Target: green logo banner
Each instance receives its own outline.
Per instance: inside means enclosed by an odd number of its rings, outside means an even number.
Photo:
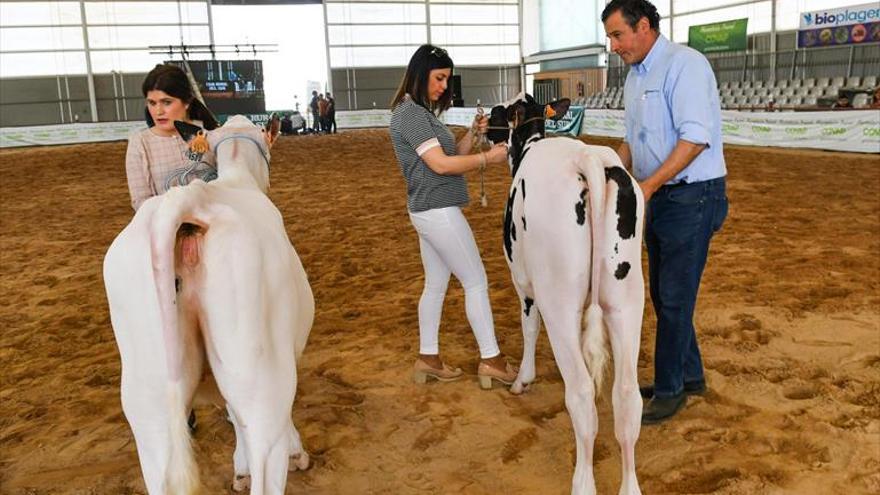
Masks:
[[[545,119],[545,131],[558,134],[566,133],[575,137],[580,134],[584,113],[584,106],[571,106],[563,118],[556,120]]]
[[[703,53],[743,50],[747,50],[747,26],[748,18],[715,23],[689,27],[688,47],[689,46]]]

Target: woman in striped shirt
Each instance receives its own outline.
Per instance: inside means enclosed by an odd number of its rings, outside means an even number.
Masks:
[[[177,65],[165,64],[156,66],[146,77],[142,85],[146,104],[148,128],[132,134],[129,139],[126,157],[126,172],[132,207],[136,210],[149,198],[165,192],[168,176],[188,165],[188,145],[180,136],[174,126],[175,120],[198,124],[211,131],[219,125],[209,110],[195,97],[185,72]],[[214,155],[208,151],[201,160],[209,165],[215,166]]]
[[[464,287],[467,318],[478,342],[481,358],[478,370],[481,386],[490,388],[493,379],[509,385],[516,377],[516,371],[500,352],[496,341],[485,270],[472,233],[460,207],[469,201],[466,180],[462,174],[492,164],[507,163],[507,148],[501,144],[478,154],[470,155],[474,135],[487,132],[488,118],[477,116],[468,133],[456,143],[452,132],[436,117],[451,106],[452,93],[449,81],[454,65],[446,51],[436,46],[423,45],[412,56],[403,79],[391,105],[393,109],[390,130],[394,150],[407,185],[409,215],[419,237],[421,256],[425,272],[425,285],[419,304],[420,354],[414,365],[414,379],[421,384],[429,377],[444,381],[455,380],[462,376],[462,369],[449,367],[439,357],[439,330],[441,313],[450,274],[454,274]]]

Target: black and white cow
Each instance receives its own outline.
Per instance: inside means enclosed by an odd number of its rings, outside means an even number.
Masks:
[[[565,402],[573,423],[577,444],[577,459],[572,487],[572,494],[595,494],[592,462],[598,420],[595,404],[607,359],[606,329],[614,359],[613,405],[616,437],[620,445],[623,471],[620,494],[640,494],[635,468],[634,449],[639,433],[642,404],[637,381],[637,366],[644,301],[641,253],[644,201],[641,191],[612,148],[587,145],[577,140],[564,137],[545,138],[545,118],[559,119],[568,111],[570,101],[566,99],[543,106],[528,95],[522,94],[509,103],[491,109],[489,139],[495,142],[508,140],[512,180],[504,218],[504,251],[522,307],[523,357],[518,376],[510,390],[517,395],[535,379],[535,345],[542,317],[565,385]]]

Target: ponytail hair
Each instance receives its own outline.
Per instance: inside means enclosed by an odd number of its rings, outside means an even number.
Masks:
[[[188,104],[187,116],[191,120],[200,120],[204,128],[208,130],[216,129],[220,125],[211,111],[196,97],[185,72],[179,66],[171,64],[159,64],[147,74],[142,85],[142,91],[145,98],[149,91],[156,90],[162,91],[171,96],[179,99]],[[145,108],[147,124],[150,128],[155,124]]]

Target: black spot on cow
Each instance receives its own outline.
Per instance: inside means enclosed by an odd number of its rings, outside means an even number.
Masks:
[[[636,223],[636,212],[637,208],[636,193],[631,179],[625,170],[621,167],[605,168],[606,181],[611,180],[616,182],[619,189],[617,197],[616,212],[618,216],[617,229],[619,234],[622,239],[628,239],[633,237],[635,233]]]
[[[512,218],[512,208],[517,190],[515,186],[511,192],[507,202],[504,217],[503,227],[504,247],[508,260],[512,262],[512,245],[516,238],[515,224]]]
[[[586,202],[586,198],[587,190],[586,188],[581,191],[580,196],[580,201],[575,204],[575,209],[577,220],[578,225],[584,225],[586,218],[585,212]]]
[[[631,267],[631,265],[627,262],[622,262],[618,264],[618,265],[614,275],[619,280],[623,280],[627,275]]]
[[[526,297],[524,300],[525,307],[524,308],[524,313],[527,317],[528,316],[530,315],[530,311],[534,301],[532,298]]]
[[[525,216],[523,216],[521,217],[523,229],[524,233],[527,230],[526,225],[526,220]]]
[[[525,182],[523,178],[521,181],[521,190],[523,202],[525,200],[526,196]]]
[[[525,143],[523,142],[514,141],[511,147],[509,154],[513,157],[511,171],[511,176],[515,177],[521,164],[525,157],[528,152],[531,148],[525,148]]]
[[[614,253],[617,254],[619,253],[618,245],[619,244],[615,242],[614,247]]]

